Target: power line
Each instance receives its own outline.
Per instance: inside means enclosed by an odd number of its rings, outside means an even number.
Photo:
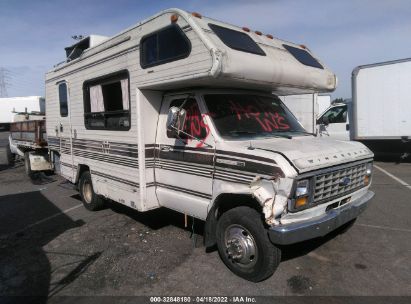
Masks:
[[[10,86],[9,80],[10,78],[9,76],[10,72],[9,70],[2,67],[0,69],[0,97],[8,97],[7,88],[9,86]]]

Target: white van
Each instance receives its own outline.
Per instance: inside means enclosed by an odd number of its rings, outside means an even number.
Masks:
[[[352,99],[347,99],[342,103],[334,104],[326,111],[320,115],[317,122],[321,132],[324,136],[340,140],[354,140],[362,142],[374,152],[380,154],[400,153],[404,159],[411,154],[411,121],[410,117],[411,109],[409,98],[411,91],[410,81],[411,77],[411,58],[358,66],[352,71]]]
[[[280,40],[272,36],[227,24],[200,15],[170,8],[113,37],[100,40],[95,45],[91,36],[66,49],[68,56],[66,61],[46,74],[46,129],[50,159],[56,171],[68,180],[77,185],[85,207],[90,210],[102,208],[107,198],[141,211],[166,207],[205,221],[205,246],[217,245],[223,261],[235,274],[252,281],[260,281],[270,276],[279,264],[281,253],[277,245],[294,243],[321,236],[355,219],[366,207],[373,194],[370,189],[373,154],[361,143],[329,141],[307,133],[276,95],[295,93],[329,92],[335,89],[336,76],[304,46]]]

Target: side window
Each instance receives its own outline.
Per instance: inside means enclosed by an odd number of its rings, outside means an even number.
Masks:
[[[191,51],[191,44],[188,38],[177,24],[172,24],[160,30],[143,37],[140,44],[140,64],[143,69],[181,59],[188,57]]]
[[[94,80],[86,81],[83,86],[84,102],[84,115],[85,127],[88,129],[96,129],[117,130],[122,131],[130,129],[130,103],[129,76],[127,71],[124,71],[98,78]]]
[[[67,84],[64,82],[63,82],[58,85],[59,100],[60,110],[60,116],[63,117],[67,117],[68,115],[68,103]]]
[[[284,44],[283,43],[283,47],[297,60],[301,63],[307,66],[310,66],[315,68],[324,69],[322,65],[308,52],[305,50],[288,45]]]
[[[195,99],[191,98],[186,101],[183,107],[187,112],[186,117],[185,124],[183,130],[184,132],[204,141],[209,133],[209,128],[204,121],[197,103]],[[185,99],[179,99],[173,100],[170,104],[170,108],[174,106],[179,107],[181,106]],[[191,137],[186,135],[182,133],[179,138],[186,140],[191,140]],[[173,136],[167,131],[167,138],[176,138]]]
[[[325,113],[323,115],[319,120],[319,123],[323,123],[325,117],[327,117],[329,124],[336,123],[346,123],[347,121],[347,107],[345,104],[344,106],[340,106],[334,107],[330,109]]]
[[[210,28],[221,40],[224,44],[233,49],[249,53],[265,56],[266,54],[248,34],[227,28],[219,26],[218,25],[209,23]]]

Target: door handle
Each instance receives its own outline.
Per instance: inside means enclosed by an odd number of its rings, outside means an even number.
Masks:
[[[171,147],[169,146],[162,146],[161,145],[160,150],[166,152],[171,151]]]
[[[60,132],[63,132],[63,126],[60,122]]]

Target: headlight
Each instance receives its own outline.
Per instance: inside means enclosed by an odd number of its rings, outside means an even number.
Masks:
[[[294,209],[298,209],[308,205],[309,201],[309,180],[301,180],[297,182],[295,193]]]
[[[367,176],[371,176],[373,167],[373,164],[371,163],[367,163],[366,168],[366,174]]]
[[[308,195],[309,191],[309,181],[307,180],[300,180],[302,181],[298,181],[297,183],[295,195],[297,197],[299,197]]]
[[[366,172],[364,176],[364,186],[366,186],[370,184],[372,172],[373,167],[373,163],[367,163],[366,166]]]

